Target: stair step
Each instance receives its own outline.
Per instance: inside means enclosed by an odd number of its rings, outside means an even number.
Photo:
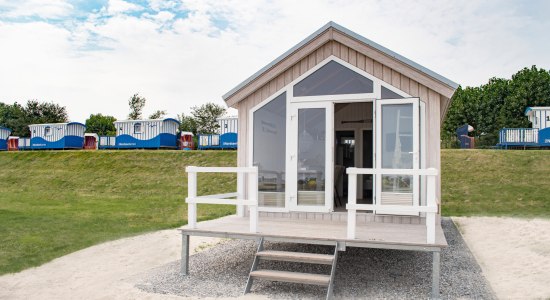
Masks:
[[[324,286],[328,286],[330,282],[330,275],[317,274],[305,273],[282,271],[272,270],[257,270],[251,272],[250,276],[254,278],[266,279],[266,280],[286,282],[307,284]]]
[[[294,252],[281,251],[268,250],[256,253],[260,258],[266,260],[271,260],[293,262],[309,263],[316,264],[320,264],[331,265],[335,256],[330,255],[310,253]]]

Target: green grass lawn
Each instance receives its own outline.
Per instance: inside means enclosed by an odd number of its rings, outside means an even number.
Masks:
[[[0,274],[19,271],[26,268],[39,265],[52,259],[101,242],[149,231],[180,226],[186,223],[187,211],[184,199],[187,195],[185,165],[208,166],[234,166],[236,162],[236,151],[36,151],[31,152],[0,153]],[[199,174],[199,194],[210,194],[214,191],[230,192],[235,190],[236,176],[228,174]],[[234,213],[235,206],[199,205],[199,219],[210,219]]]
[[[471,216],[475,215],[494,216],[541,217],[548,218],[550,215],[550,151],[546,150],[442,150],[442,214],[449,216]]]
[[[175,227],[185,224],[187,214],[184,199],[187,193],[185,166],[236,166],[236,152],[232,151],[35,151],[31,152],[0,153],[0,274],[19,271],[26,268],[38,265],[71,252],[102,242],[149,231]],[[548,217],[550,213],[550,151],[443,150],[442,155],[442,174],[443,178],[442,197],[444,215],[491,215],[533,217]],[[199,195],[235,191],[236,180],[235,175],[223,174],[200,174],[199,179]],[[198,211],[200,220],[215,218],[235,212],[234,206],[200,205]]]

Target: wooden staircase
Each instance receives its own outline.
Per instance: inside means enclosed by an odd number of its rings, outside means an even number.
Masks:
[[[251,269],[244,293],[245,294],[249,292],[254,279],[306,284],[323,286],[327,287],[327,294],[326,299],[331,299],[333,294],[333,285],[338,253],[338,245],[335,243],[335,250],[333,255],[282,251],[268,250],[263,250],[263,238],[261,238],[258,247]],[[331,273],[327,275],[323,274],[318,274],[295,272],[272,270],[262,269],[258,269],[259,260],[266,260],[292,262],[315,264],[332,265]]]

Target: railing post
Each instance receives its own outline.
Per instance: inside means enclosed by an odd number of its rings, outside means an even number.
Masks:
[[[192,199],[196,198],[197,194],[197,173],[193,171],[188,172],[188,199]],[[197,204],[195,203],[188,203],[188,226],[193,229],[196,228],[197,218]]]
[[[254,204],[249,205],[250,221],[250,232],[254,233],[258,232],[258,187],[258,171],[257,166],[254,172],[248,173],[248,191],[247,195],[249,200]]]
[[[357,173],[348,173],[348,205],[352,206],[356,205],[357,189]],[[355,239],[356,229],[356,211],[355,207],[351,208],[348,208],[347,229],[347,235],[348,239]],[[347,170],[354,169],[356,168],[348,168]]]
[[[245,173],[241,172],[237,172],[237,195],[238,193],[237,199],[245,199]],[[244,205],[237,205],[236,212],[237,212],[237,216],[242,217],[244,217]]]
[[[436,200],[436,175],[427,175],[427,207],[437,207]],[[435,244],[435,214],[437,213],[431,212],[427,212],[426,215],[427,240],[427,244]]]

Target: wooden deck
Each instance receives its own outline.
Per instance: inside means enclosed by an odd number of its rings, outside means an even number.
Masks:
[[[340,248],[351,247],[357,247],[427,251],[438,251],[448,245],[440,224],[436,225],[436,244],[426,244],[426,226],[421,224],[398,224],[374,222],[368,222],[364,224],[357,224],[356,239],[347,239],[347,223],[343,222],[320,220],[309,220],[286,218],[260,217],[258,221],[258,233],[250,233],[249,218],[232,215],[214,220],[199,222],[194,230],[185,225],[180,229],[183,235],[194,236],[207,236],[242,239],[257,239],[262,237],[266,240],[289,242],[334,245],[337,241]]]

